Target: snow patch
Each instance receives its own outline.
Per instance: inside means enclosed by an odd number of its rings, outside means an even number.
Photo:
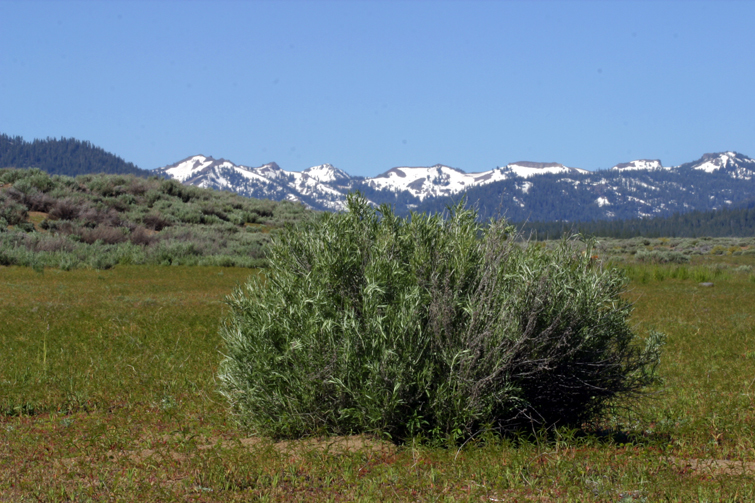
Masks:
[[[583,169],[567,167],[561,164],[555,163],[546,163],[523,161],[519,161],[517,162],[508,164],[504,169],[507,170],[515,175],[524,178],[528,178],[537,175],[555,173],[580,173],[584,174],[589,172]]]
[[[618,171],[650,170],[663,169],[663,167],[660,160],[655,160],[639,159],[626,163],[622,163],[618,164],[610,169]]]
[[[528,193],[530,189],[533,185],[531,182],[526,181],[524,182],[516,185],[517,189],[524,193]]]

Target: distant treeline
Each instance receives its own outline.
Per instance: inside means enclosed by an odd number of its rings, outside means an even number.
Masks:
[[[75,176],[100,173],[109,174],[130,174],[142,177],[148,176],[151,172],[139,168],[135,165],[86,141],[82,141],[70,138],[48,138],[43,140],[37,139],[31,142],[26,142],[21,136],[12,137],[5,134],[0,134],[0,168],[12,167],[17,168],[38,168],[48,173],[69,176]]]
[[[556,239],[566,234],[580,233],[590,236],[609,237],[622,239],[636,237],[734,237],[755,236],[755,199],[739,207],[708,211],[693,211],[685,213],[678,213],[668,217],[618,220],[604,220],[588,222],[527,222],[516,224],[524,233],[539,240]]]

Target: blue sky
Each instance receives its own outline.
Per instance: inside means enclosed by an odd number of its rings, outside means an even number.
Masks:
[[[521,160],[556,162],[592,170],[639,158],[661,159],[666,166],[691,161],[706,152],[735,150],[755,158],[755,2],[619,1],[444,2],[430,1],[192,1],[56,2],[0,0],[0,132],[28,139],[63,136],[86,140],[149,170],[199,153],[253,167],[272,161],[291,171],[329,162],[353,175],[374,176],[396,166],[424,166],[442,163],[474,173]]]

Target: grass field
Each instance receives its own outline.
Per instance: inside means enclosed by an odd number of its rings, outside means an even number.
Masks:
[[[235,427],[216,391],[215,375],[222,349],[217,331],[225,294],[255,271],[247,269],[200,267],[117,266],[110,270],[46,270],[41,274],[29,268],[0,266],[0,501],[612,501],[755,501],[755,280],[741,265],[755,265],[754,256],[737,256],[729,268],[724,257],[694,257],[691,265],[633,265],[628,296],[637,304],[633,320],[640,335],[654,328],[669,335],[661,370],[666,383],[641,404],[619,404],[616,416],[582,431],[559,431],[502,439],[482,434],[459,449],[415,445],[397,446],[366,437],[319,439],[276,443],[249,437]],[[700,280],[713,281],[714,287],[699,287]]]

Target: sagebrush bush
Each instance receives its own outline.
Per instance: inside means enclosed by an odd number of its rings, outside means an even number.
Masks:
[[[621,272],[601,269],[588,250],[578,251],[566,240],[553,250],[516,243],[506,222],[477,223],[475,212],[456,207],[447,218],[414,214],[408,219],[397,218],[386,205],[374,210],[360,196],[349,196],[347,213],[321,215],[319,219],[276,237],[269,255],[270,269],[236,290],[228,300],[230,311],[221,328],[226,355],[218,375],[222,390],[240,423],[258,433],[278,438],[319,434],[381,433],[400,441],[417,436],[439,440],[467,438],[486,427],[503,431],[524,427],[562,425],[577,426],[598,416],[620,395],[635,395],[656,380],[655,367],[660,357],[661,335],[652,333],[643,346],[626,322],[632,308],[620,296],[627,282]]]

